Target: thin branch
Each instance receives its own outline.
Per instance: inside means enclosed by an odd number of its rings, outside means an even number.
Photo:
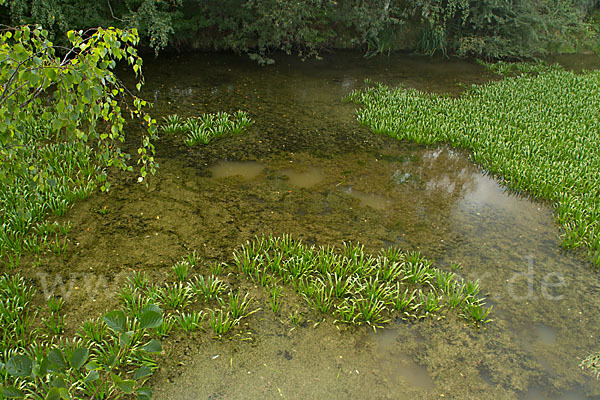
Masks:
[[[110,1],[111,0],[107,0],[107,2],[112,18],[117,20],[121,22],[125,22],[125,20],[115,17]]]

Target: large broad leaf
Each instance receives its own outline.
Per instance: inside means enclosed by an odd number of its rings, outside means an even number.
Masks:
[[[43,357],[40,359],[38,358],[34,364],[32,371],[32,373],[34,377],[44,377],[48,372],[49,361],[48,361],[47,357]]]
[[[93,370],[89,372],[84,381],[85,383],[92,382],[100,378],[99,372],[95,370]]]
[[[141,348],[143,350],[150,353],[159,353],[162,351],[162,347],[161,342],[155,339],[153,339]]]
[[[1,391],[1,392],[5,398],[23,398],[25,397],[24,393],[20,390],[12,386],[8,386],[10,387],[3,387]]]
[[[85,363],[87,360],[89,356],[89,350],[86,348],[76,348],[71,354],[70,361],[71,367],[74,369],[78,369],[82,367]]]
[[[89,361],[91,362],[87,363],[85,368],[89,371],[101,369],[101,365],[94,361]]]
[[[158,306],[154,304],[150,303],[149,303],[142,308],[141,311],[142,314],[146,312],[147,311],[154,311],[158,313],[162,314],[162,309]]]
[[[122,333],[119,336],[119,346],[123,348],[127,346],[131,343],[131,339],[134,333],[133,331],[130,331]]]
[[[146,329],[155,328],[161,325],[163,319],[161,313],[153,310],[144,311],[139,320],[141,330],[142,329]]]
[[[30,375],[32,371],[32,362],[30,358],[24,355],[16,355],[9,360],[6,365],[6,369],[9,374],[16,377],[26,377]]]
[[[126,318],[125,314],[121,311],[113,311],[106,314],[103,319],[106,324],[112,329],[118,332],[125,332],[126,322]]]
[[[61,398],[61,396],[60,389],[55,387],[49,390],[46,395],[46,400],[60,400]]]
[[[66,382],[65,382],[64,378],[59,376],[60,377],[56,377],[51,383],[52,387],[59,388],[66,388],[67,386]]]
[[[70,396],[67,388],[61,387],[53,387],[47,392],[45,400],[70,400],[72,396]]]
[[[64,356],[61,350],[56,348],[55,348],[50,351],[48,355],[49,365],[52,369],[58,370],[62,370],[66,368],[67,368],[67,364],[65,360]]]
[[[147,366],[144,365],[139,368],[139,370],[138,368],[134,374],[134,379],[136,380],[152,375],[152,371]]]
[[[146,387],[142,387],[137,390],[137,399],[140,400],[150,400],[152,397],[152,391],[150,388]]]
[[[133,380],[124,380],[117,375],[113,374],[111,374],[112,379],[116,386],[122,391],[127,394],[129,394],[133,393],[135,385],[135,381]]]

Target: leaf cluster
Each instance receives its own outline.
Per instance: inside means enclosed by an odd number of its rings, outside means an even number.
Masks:
[[[161,342],[151,337],[151,331],[163,324],[162,310],[149,302],[134,315],[128,315],[120,310],[109,312],[102,319],[86,323],[78,339],[72,340],[44,341],[30,325],[30,301],[34,291],[19,275],[11,276],[0,277],[0,289],[10,300],[3,304],[8,312],[3,318],[4,333],[0,358],[0,398],[64,399],[114,399],[126,394],[136,393],[138,399],[150,399],[153,392],[143,385],[157,366],[150,355],[162,352]],[[11,333],[17,341],[11,340]],[[20,332],[28,332],[24,337]]]

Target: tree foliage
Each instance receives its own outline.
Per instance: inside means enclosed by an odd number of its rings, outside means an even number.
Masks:
[[[589,35],[591,26],[585,22],[589,11],[598,6],[598,0],[329,0],[110,0],[95,2],[80,0],[0,0],[0,21],[13,24],[34,23],[42,25],[61,38],[68,29],[84,29],[97,26],[115,26],[122,29],[137,28],[145,44],[157,51],[169,45],[175,48],[227,49],[246,53],[263,63],[272,62],[268,55],[273,50],[295,51],[302,57],[311,56],[331,47],[360,47],[371,55],[409,44],[425,53],[441,52],[490,58],[519,58],[560,49],[573,48]]]
[[[142,61],[135,47],[139,40],[136,31],[123,31],[112,28],[105,29],[101,28],[85,31],[67,31],[68,47],[56,46],[49,38],[49,32],[39,26],[24,26],[16,28],[4,27],[0,32],[0,161],[19,160],[18,154],[29,129],[43,121],[55,137],[67,141],[87,142],[97,147],[99,160],[106,166],[114,166],[131,170],[126,163],[128,156],[120,151],[118,143],[124,141],[125,111],[142,124],[144,128],[139,149],[140,177],[142,181],[149,172],[153,173],[156,167],[153,156],[154,149],[150,139],[156,130],[155,121],[144,111],[149,105],[125,88],[112,71],[121,59],[130,65],[138,78],[137,89],[143,84]]]

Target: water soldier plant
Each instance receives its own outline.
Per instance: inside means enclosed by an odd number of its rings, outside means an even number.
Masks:
[[[252,307],[253,299],[240,288],[232,289],[228,283],[229,275],[223,281],[212,274],[203,276],[199,271],[214,271],[216,264],[221,271],[229,266],[223,263],[203,263],[196,253],[174,264],[172,278],[161,284],[153,284],[145,273],[136,271],[126,279],[118,294],[120,309],[108,313],[102,318],[91,319],[84,322],[74,338],[64,338],[63,299],[56,297],[46,299],[51,318],[43,319],[46,329],[35,321],[39,312],[31,305],[36,291],[20,275],[0,276],[0,398],[72,399],[76,398],[113,399],[133,394],[139,399],[151,399],[152,391],[144,385],[157,366],[151,355],[162,351],[161,340],[177,330],[187,334],[209,331],[217,338],[233,335],[240,322],[261,309]],[[287,236],[262,238],[249,242],[234,252],[235,268],[245,273],[251,281],[264,283],[266,301],[274,313],[280,313],[284,288],[278,284],[287,284],[318,312],[333,314],[338,321],[350,324],[367,324],[376,329],[394,318],[417,319],[435,315],[440,317],[452,313],[477,324],[488,321],[489,308],[485,308],[477,282],[457,280],[454,273],[437,270],[417,253],[407,253],[391,248],[374,255],[367,254],[360,245],[346,245],[340,249],[308,246]],[[304,316],[297,311],[289,314],[290,323],[299,326],[304,325]]]
[[[377,255],[367,254],[361,245],[346,244],[341,248],[307,246],[289,236],[276,237],[268,236],[250,241],[234,252],[235,268],[255,282],[261,282],[267,274],[271,282],[289,285],[315,309],[324,314],[333,314],[338,321],[350,324],[366,324],[376,329],[396,318],[415,320],[432,316],[442,317],[449,314],[455,314],[476,324],[488,322],[491,308],[485,307],[485,299],[481,296],[478,282],[464,281],[451,272],[445,272],[434,267],[418,253],[405,253],[394,248],[383,250]],[[278,298],[280,290],[268,288],[272,311],[277,312],[279,308]]]
[[[239,110],[232,114],[224,112],[212,113],[206,113],[198,117],[192,117],[188,118],[184,121],[176,114],[171,115],[163,118],[163,124],[159,127],[163,133],[170,134],[183,133],[187,135],[183,142],[189,147],[193,147],[201,144],[205,145],[214,139],[222,137],[228,134],[240,134],[255,122],[250,118],[246,112]]]
[[[136,271],[126,279],[117,296],[121,309],[107,313],[103,318],[90,319],[84,322],[74,338],[64,338],[64,316],[60,314],[65,304],[62,298],[52,297],[46,300],[50,318],[42,318],[43,326],[35,321],[39,313],[32,303],[36,291],[27,281],[18,275],[0,275],[0,398],[69,399],[114,399],[129,395],[136,395],[138,399],[150,399],[153,391],[144,385],[155,369],[157,364],[150,356],[163,350],[160,339],[169,336],[175,328],[189,334],[198,330],[204,331],[203,322],[208,319],[208,327],[218,339],[230,334],[241,321],[260,309],[251,309],[252,299],[240,290],[231,290],[226,283],[212,275],[205,276],[197,274],[191,277],[192,268],[199,269],[201,261],[195,252],[174,265],[172,279],[159,285],[152,283],[145,273]],[[222,269],[224,264],[207,264],[201,267],[210,271],[217,265]]]
[[[547,68],[510,68],[503,64],[499,70],[505,72],[532,72],[473,87],[458,98],[426,93],[401,87],[393,88],[378,84],[351,93],[344,99],[363,105],[357,112],[357,120],[370,128],[373,132],[428,145],[446,143],[471,151],[471,159],[489,173],[499,177],[504,185],[516,192],[550,202],[554,207],[554,216],[562,228],[562,245],[567,249],[584,249],[593,265],[600,267],[600,154],[597,149],[600,138],[600,71],[570,72],[557,67]]]
[[[151,399],[152,392],[150,388],[143,386],[157,365],[150,355],[161,351],[161,342],[151,338],[150,331],[162,324],[162,310],[149,302],[135,315],[120,310],[109,312],[101,319],[86,321],[77,337],[70,339],[56,336],[63,331],[59,324],[46,326],[52,327],[49,337],[33,327],[34,314],[31,303],[35,290],[19,275],[0,277],[2,332],[2,340],[0,344],[0,398],[67,399],[115,399],[127,394],[136,394],[138,399]],[[52,314],[58,314],[65,303],[60,299],[49,298],[48,306]]]

